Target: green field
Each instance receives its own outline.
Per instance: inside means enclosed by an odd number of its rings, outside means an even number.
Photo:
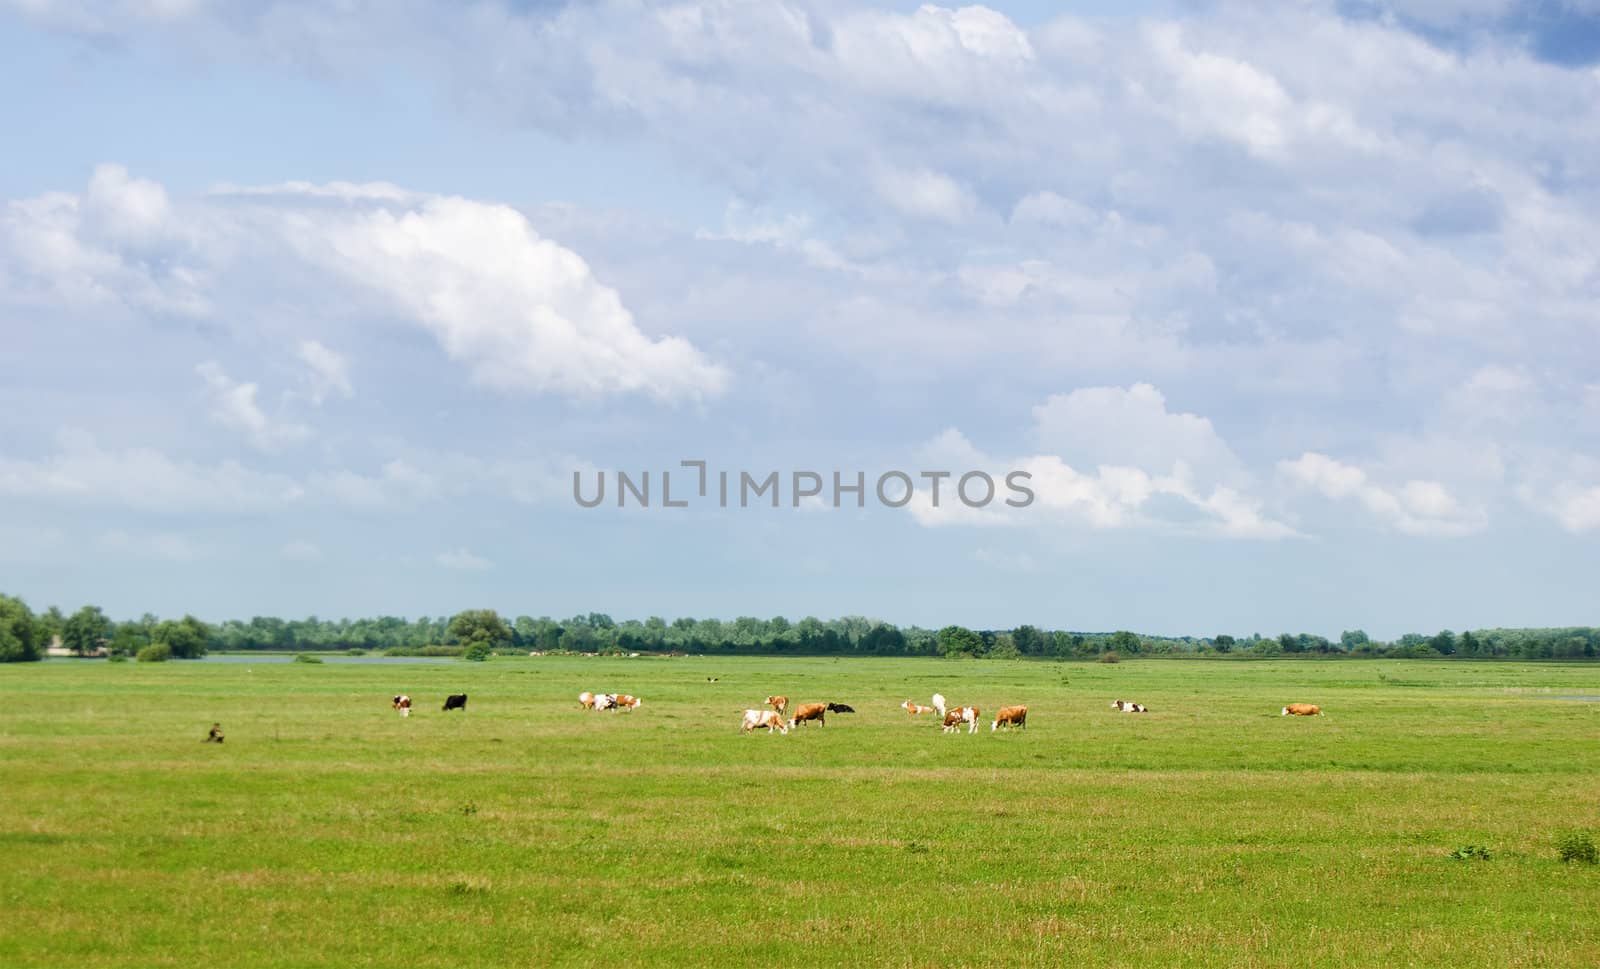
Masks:
[[[1600,867],[1560,863],[1554,839],[1576,829],[1600,840],[1600,704],[1559,698],[1600,694],[1600,668],[1536,664],[1143,661],[1109,665],[896,660],[546,657],[403,665],[46,662],[0,667],[0,967],[705,965],[710,966],[1600,966]],[[1030,705],[1027,732],[944,736],[929,717],[912,720],[896,705],[938,691],[955,703]],[[850,703],[860,712],[786,735],[740,735],[740,714],[770,693]],[[574,699],[582,690],[638,693],[646,702],[634,713],[584,713]],[[1322,704],[1322,718],[1278,717],[1289,700]],[[1453,861],[1448,852],[1471,843],[1489,847],[1489,861]],[[471,695],[465,714],[438,709],[448,691]],[[388,708],[396,691],[417,699],[409,720]],[[1144,717],[1109,710],[1116,697],[1147,703]],[[225,745],[199,743],[214,719],[226,729]]]

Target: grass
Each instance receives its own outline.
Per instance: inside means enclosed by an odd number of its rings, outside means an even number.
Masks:
[[[758,965],[983,966],[1600,966],[1600,868],[1561,864],[1554,844],[1570,832],[1600,833],[1600,705],[1557,698],[1600,694],[1600,668],[1546,664],[1327,662],[1053,664],[891,660],[543,657],[440,664],[110,664],[62,660],[0,669],[0,967]],[[990,713],[1004,703],[1030,705],[1026,732],[949,736],[897,704],[937,692]],[[772,693],[849,703],[859,712],[781,736],[739,735],[740,712]],[[574,698],[582,689],[642,695],[635,713],[584,713]],[[1278,717],[1288,701],[1320,703],[1324,718]],[[1468,865],[1450,857],[1462,845],[1484,846],[1490,858]],[[1116,697],[1148,704],[1145,716],[1110,711]],[[450,692],[470,694],[466,713],[439,710]],[[407,720],[388,707],[400,691],[416,701]],[[200,743],[212,721],[223,723],[225,745]]]

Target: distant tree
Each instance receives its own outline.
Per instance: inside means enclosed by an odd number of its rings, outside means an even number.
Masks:
[[[64,622],[61,635],[64,646],[81,655],[94,653],[109,641],[112,631],[112,624],[99,607],[85,605]]]
[[[1001,633],[994,637],[993,643],[989,647],[986,653],[986,658],[997,659],[1019,659],[1023,655],[1017,645],[1013,634]]]
[[[1220,653],[1230,653],[1236,643],[1235,638],[1230,635],[1220,634],[1214,638],[1213,643],[1216,650]]]
[[[1469,631],[1464,631],[1461,635],[1458,642],[1458,654],[1466,657],[1474,657],[1482,655],[1482,643]]]
[[[1443,630],[1429,639],[1427,645],[1440,655],[1453,655],[1456,651],[1456,640],[1454,634],[1449,630]]]
[[[1122,655],[1134,655],[1140,652],[1143,644],[1141,638],[1135,633],[1125,630],[1121,630],[1112,634],[1106,643],[1107,648]]]
[[[1348,630],[1341,633],[1340,644],[1346,651],[1353,651],[1370,643],[1370,639],[1365,631],[1357,629],[1358,630]]]
[[[1030,625],[1021,625],[1011,632],[1011,637],[1017,650],[1024,655],[1043,655],[1049,651],[1049,640],[1044,633],[1037,628]]]
[[[199,658],[206,654],[210,637],[210,631],[206,624],[188,614],[181,620],[159,622],[151,633],[152,645],[165,645],[170,651],[171,656],[177,658]]]
[[[459,644],[470,648],[476,644],[483,644],[485,649],[498,649],[510,647],[514,638],[511,629],[495,610],[489,609],[465,610],[452,617],[447,628],[447,636]]]
[[[0,594],[0,662],[13,662],[36,661],[41,659],[40,633],[35,617],[22,600]]]
[[[972,630],[956,625],[949,625],[938,632],[938,641],[940,652],[946,656],[957,656],[962,654],[977,655],[983,651],[983,638]]]
[[[41,650],[51,645],[56,638],[63,635],[65,623],[65,618],[58,606],[52,606],[36,616],[35,624]]]

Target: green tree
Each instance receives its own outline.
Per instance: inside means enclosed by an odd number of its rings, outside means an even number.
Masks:
[[[1227,653],[1231,652],[1236,643],[1235,637],[1225,634],[1220,634],[1214,638],[1213,643],[1216,650],[1220,653]]]
[[[1011,636],[1017,650],[1024,655],[1043,655],[1049,651],[1049,641],[1045,634],[1037,628],[1030,625],[1022,625],[1013,630]]]
[[[1428,645],[1439,654],[1447,656],[1456,653],[1456,641],[1453,632],[1449,630],[1443,630],[1427,641]]]
[[[98,607],[85,605],[64,622],[62,632],[63,645],[81,655],[92,654],[108,644],[112,631],[112,623]]]
[[[210,638],[210,631],[208,626],[191,615],[187,615],[181,620],[175,621],[169,620],[158,623],[151,634],[151,644],[167,646],[174,658],[198,658],[206,655]]]
[[[983,639],[975,632],[962,626],[950,625],[940,630],[938,634],[938,642],[941,653],[946,656],[957,656],[962,654],[981,655],[983,648]]]
[[[1340,642],[1342,647],[1348,651],[1353,651],[1370,643],[1369,636],[1364,630],[1348,630],[1341,633]]]
[[[41,660],[40,635],[35,618],[24,602],[19,599],[0,594],[0,662],[36,661]]]
[[[506,648],[512,644],[514,637],[511,629],[495,610],[490,609],[465,610],[452,617],[447,628],[447,636],[463,646],[470,647],[481,643],[486,650]]]
[[[1141,652],[1142,644],[1140,637],[1131,631],[1123,630],[1114,632],[1107,642],[1108,649],[1123,655],[1133,655]]]

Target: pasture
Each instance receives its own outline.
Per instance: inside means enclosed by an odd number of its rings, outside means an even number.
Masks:
[[[941,966],[1600,966],[1600,868],[1558,862],[1554,838],[1577,829],[1600,839],[1600,704],[1559,698],[1600,694],[1600,667],[1496,663],[1143,661],[1115,665],[860,659],[539,658],[437,664],[129,663],[58,661],[0,667],[0,967],[22,967]],[[858,710],[780,735],[739,733],[740,714],[770,693],[849,704]],[[898,704],[938,693],[983,711],[979,734],[942,734],[932,715],[912,719]],[[635,693],[645,702],[633,713],[581,711],[580,690]],[[1027,731],[989,733],[995,709],[1028,704]],[[1288,701],[1319,703],[1323,717],[1279,717]],[[1489,847],[1489,860],[1451,860],[1448,852],[1470,843]],[[446,693],[469,694],[466,712],[439,710]],[[1108,709],[1116,697],[1148,705],[1138,716]],[[416,701],[407,720],[389,708],[396,692]],[[222,722],[225,744],[200,743],[212,721]]]

